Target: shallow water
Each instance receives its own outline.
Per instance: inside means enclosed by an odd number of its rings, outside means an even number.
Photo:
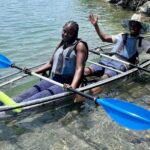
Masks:
[[[0,48],[1,52],[17,64],[23,66],[31,66],[48,61],[49,58],[52,54],[52,52],[61,38],[61,31],[64,23],[69,20],[76,20],[80,26],[80,37],[88,42],[90,48],[96,47],[103,44],[98,38],[92,26],[88,21],[88,14],[92,12],[96,13],[100,16],[100,24],[103,30],[111,34],[123,31],[120,25],[121,19],[131,17],[133,12],[127,12],[102,1],[98,0],[88,1],[90,0],[54,0],[21,0],[6,0],[4,1],[0,1],[0,28]],[[11,150],[35,150],[39,149],[46,150],[88,150],[150,150],[150,131],[133,131],[125,129],[114,122],[109,118],[101,107],[96,107],[91,101],[87,101],[80,107],[76,107],[74,106],[60,109],[56,111],[48,111],[39,110],[39,113],[32,113],[23,118],[23,116],[0,122],[0,149]],[[104,92],[99,96],[104,97],[114,97],[136,103],[144,107],[149,108],[150,100],[150,82],[148,74],[132,80],[121,83],[122,82],[113,83],[114,85],[105,88]],[[5,75],[13,71],[13,69],[9,69],[5,70],[1,70],[0,74]]]
[[[150,131],[133,131],[126,129],[112,121],[101,107],[96,107],[91,101],[87,100],[83,105],[79,106],[73,106],[65,108],[60,109],[55,111],[48,111],[39,110],[39,113],[35,113],[33,112],[26,115],[15,118],[9,119],[10,120],[1,121],[0,126],[0,149],[15,150],[23,149],[24,150],[28,149],[29,150],[38,149],[49,150],[71,150],[78,149],[85,150],[83,149],[94,150],[146,150],[150,149]],[[148,109],[149,107],[149,99],[150,85],[146,82],[149,81],[149,76],[142,76],[129,81],[120,83],[117,83],[113,89],[111,88],[113,85],[110,86],[99,96],[104,97],[115,97],[119,99],[129,100],[129,101],[140,105]]]
[[[96,107],[94,103],[86,99],[86,102],[79,106],[75,105],[63,108],[57,110],[39,109],[38,112],[29,112],[20,116],[5,120],[1,120],[0,125],[0,149],[11,150],[21,150],[19,149],[27,150],[25,149],[32,150],[36,149],[49,150],[71,150],[78,149],[85,150],[83,149],[94,150],[146,150],[150,150],[150,131],[139,131],[129,130],[119,125],[115,122],[110,119],[107,115],[103,108],[99,106]],[[145,74],[141,74],[141,76],[136,77],[129,80],[124,80],[121,82],[116,82],[105,87],[104,92],[98,96],[102,97],[113,97],[134,103],[149,109],[150,105],[150,87],[150,80],[149,75]]]

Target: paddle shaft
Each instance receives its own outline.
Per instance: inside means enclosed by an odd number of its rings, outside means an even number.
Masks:
[[[94,101],[96,100],[96,98],[85,93],[79,91],[70,87],[66,87],[68,88],[64,87],[64,85],[60,83],[49,78],[43,76],[34,72],[31,72],[31,74],[29,73],[27,74],[35,76],[42,79],[52,83],[59,86],[63,88],[65,88],[75,93],[87,98]],[[10,66],[17,69],[18,69],[22,71],[24,71],[24,69],[20,67],[14,65],[14,64]]]
[[[121,71],[108,66],[101,64],[88,60],[86,61],[89,62],[89,63],[97,65],[102,67],[105,68],[115,71],[119,73],[124,73]]]
[[[150,70],[148,70],[139,66],[136,65],[122,60],[115,58],[113,58],[103,53],[100,53],[93,50],[88,50],[91,52],[95,54],[100,55],[107,58],[115,60],[130,66],[133,67],[134,67],[147,72],[150,73]],[[98,48],[102,50],[102,48],[100,47]]]
[[[63,88],[65,88],[64,85],[58,82],[51,79],[38,74],[34,72],[32,72],[30,73],[34,76],[36,76],[47,81],[59,86]],[[94,97],[79,91],[70,87],[67,87],[67,89],[75,93],[87,98],[91,100],[94,100],[94,102],[96,98],[94,98]]]
[[[91,49],[91,50],[100,49],[101,48],[102,50],[102,47],[105,47],[113,45],[113,43],[109,43],[109,44],[102,45],[102,46]]]
[[[149,129],[150,127],[150,119],[149,121],[150,112],[138,106],[132,105],[134,104],[129,104],[128,102],[124,102],[116,99],[109,99],[111,98],[105,99],[106,98],[102,99],[95,98],[87,94],[85,94],[69,87],[66,88],[73,92],[79,94],[88,98],[91,100],[95,100],[98,105],[102,105],[104,109],[110,116],[113,120],[126,127],[130,129],[143,130]],[[64,87],[64,85],[52,80],[42,76],[36,73],[32,72],[29,71],[16,66],[10,61],[8,59],[3,56],[2,55],[1,59],[5,60],[2,66],[0,66],[4,68],[13,67],[18,69],[28,74],[37,76],[43,79],[53,83],[59,86]],[[22,105],[18,106],[15,106],[15,108],[17,107],[18,108],[22,107]],[[143,113],[145,115],[140,115]],[[33,104],[34,103],[35,105],[35,102],[31,103]],[[48,101],[48,100],[49,99],[45,100]],[[43,101],[40,102],[43,103]],[[9,107],[8,109],[10,109]]]

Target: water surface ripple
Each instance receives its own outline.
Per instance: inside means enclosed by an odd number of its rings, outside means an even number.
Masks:
[[[80,37],[88,42],[90,49],[104,44],[99,39],[94,30],[94,29],[87,19],[90,12],[97,13],[100,17],[100,23],[102,30],[111,34],[118,33],[123,30],[120,24],[121,19],[131,17],[132,13],[125,10],[122,10],[115,6],[110,5],[104,1],[100,0],[22,0],[0,0],[0,53],[4,54],[12,61],[19,65],[28,67],[48,61],[54,49],[60,40],[62,27],[66,21],[73,20],[78,21],[80,28],[79,38]],[[30,114],[28,117],[15,118],[0,122],[0,149],[11,150],[39,150],[37,149],[46,150],[150,150],[150,131],[141,132],[131,131],[120,126],[111,120],[106,114],[100,106],[96,108],[94,104],[88,101],[79,109],[72,107],[58,110],[58,111],[48,111]],[[149,77],[143,77],[129,82],[119,83],[115,84],[115,87],[108,88],[99,96],[106,96],[124,99],[141,105],[148,108],[150,96],[149,97],[150,90]],[[5,75],[15,70],[11,69],[4,69],[0,71],[0,75]]]

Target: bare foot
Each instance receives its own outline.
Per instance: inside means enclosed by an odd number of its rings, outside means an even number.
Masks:
[[[90,92],[91,95],[96,95],[101,93],[102,91],[103,93],[103,88],[101,87],[96,87],[90,90]]]
[[[85,97],[82,96],[77,94],[74,100],[75,103],[82,102],[85,100]]]
[[[103,93],[103,88],[99,86],[99,87],[92,88],[90,91],[91,96],[92,95],[96,95],[101,93],[102,91]],[[103,80],[108,78],[110,77],[106,74],[105,74],[99,78],[101,79],[99,80]]]

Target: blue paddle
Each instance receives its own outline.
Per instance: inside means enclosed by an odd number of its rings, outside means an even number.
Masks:
[[[5,68],[10,67],[11,62],[10,61],[10,60],[1,54],[0,55],[0,68]]]
[[[127,128],[135,130],[146,130],[150,128],[150,111],[147,110],[139,106],[128,102],[113,98],[96,98],[88,94],[86,94],[75,89],[69,88],[71,87],[65,87],[69,90],[73,92],[89,99],[94,101],[99,105],[101,105],[109,116],[115,121],[119,124]],[[6,68],[11,67],[16,68],[23,71],[23,69],[14,65],[11,61],[6,58],[5,56],[1,55],[0,58],[1,59],[0,62],[1,63],[0,67],[2,68]],[[52,83],[57,85],[61,87],[64,87],[64,85],[53,80],[45,77],[33,72],[31,72],[31,75],[33,75]]]

